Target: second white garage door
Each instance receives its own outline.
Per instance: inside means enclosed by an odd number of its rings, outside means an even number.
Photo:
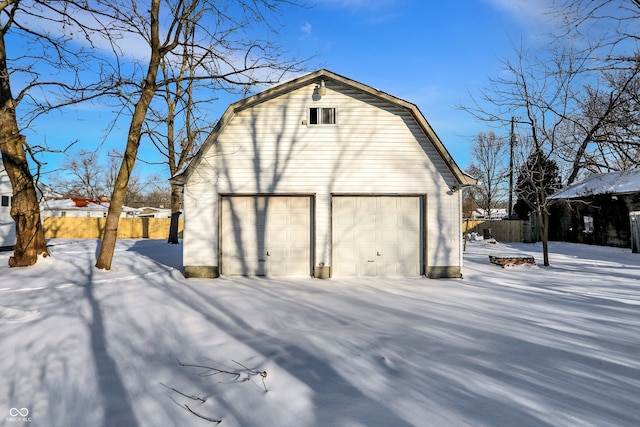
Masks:
[[[421,258],[423,242],[421,221],[422,215],[422,198],[418,196],[333,196],[332,201],[332,276],[394,276],[409,277],[421,275]]]
[[[221,238],[220,242],[221,258],[221,273],[227,275],[269,275],[278,276],[311,274],[311,196],[228,196],[221,199]]]

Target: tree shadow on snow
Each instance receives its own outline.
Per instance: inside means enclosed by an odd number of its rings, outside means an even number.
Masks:
[[[342,425],[369,425],[377,419],[385,425],[407,427],[412,425],[389,410],[384,405],[368,396],[352,384],[327,361],[299,345],[275,334],[271,335],[260,331],[219,300],[206,293],[199,291],[199,287],[215,286],[215,281],[193,281],[194,286],[182,286],[179,293],[172,287],[164,288],[170,297],[188,306],[196,311],[208,322],[223,330],[234,339],[248,346],[261,357],[276,364],[312,390],[315,425],[337,426]],[[225,403],[242,426],[244,419],[247,423],[250,415],[237,408],[237,402],[229,401]],[[203,359],[211,360],[212,354],[201,354]],[[323,401],[331,401],[329,407],[324,407]],[[252,278],[258,282],[261,278]]]
[[[56,426],[81,426],[90,425],[126,427],[135,427],[139,425],[133,409],[131,400],[123,381],[118,364],[110,352],[111,347],[105,324],[108,313],[104,312],[103,301],[96,293],[97,272],[83,243],[77,252],[54,254],[56,261],[47,270],[35,265],[28,270],[17,271],[12,280],[21,280],[27,288],[2,295],[3,305],[17,307],[31,307],[39,316],[33,320],[21,322],[6,330],[8,335],[1,335],[4,348],[9,354],[0,353],[9,359],[5,365],[11,368],[5,378],[9,404],[27,408],[34,424]]]
[[[128,249],[154,261],[159,264],[170,267],[176,270],[183,272],[183,259],[182,252],[183,248],[182,241],[178,244],[169,244],[163,239],[146,239],[142,240],[138,240],[130,247]]]

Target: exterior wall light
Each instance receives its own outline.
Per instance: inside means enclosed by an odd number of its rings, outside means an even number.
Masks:
[[[326,88],[324,80],[321,80],[321,82],[319,86],[317,88],[317,92],[320,97],[325,96],[327,91]]]

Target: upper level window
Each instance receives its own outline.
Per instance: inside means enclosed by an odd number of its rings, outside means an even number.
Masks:
[[[337,122],[336,112],[336,108],[332,107],[312,107],[309,111],[309,125],[335,125]]]
[[[1,196],[1,206],[6,207],[10,206],[10,196]]]

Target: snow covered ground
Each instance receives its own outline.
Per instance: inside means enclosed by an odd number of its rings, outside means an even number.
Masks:
[[[640,426],[640,255],[622,249],[551,243],[551,267],[527,266],[504,268],[488,263],[488,254],[527,254],[542,259],[539,245],[468,243],[462,280],[395,279],[223,278],[214,280],[184,279],[181,273],[181,246],[150,240],[120,240],[111,272],[94,270],[97,241],[52,240],[51,257],[28,269],[6,268],[9,253],[0,253],[0,426],[204,426],[213,424],[189,412],[221,421],[221,426],[538,426]],[[208,366],[209,370],[178,363]]]

